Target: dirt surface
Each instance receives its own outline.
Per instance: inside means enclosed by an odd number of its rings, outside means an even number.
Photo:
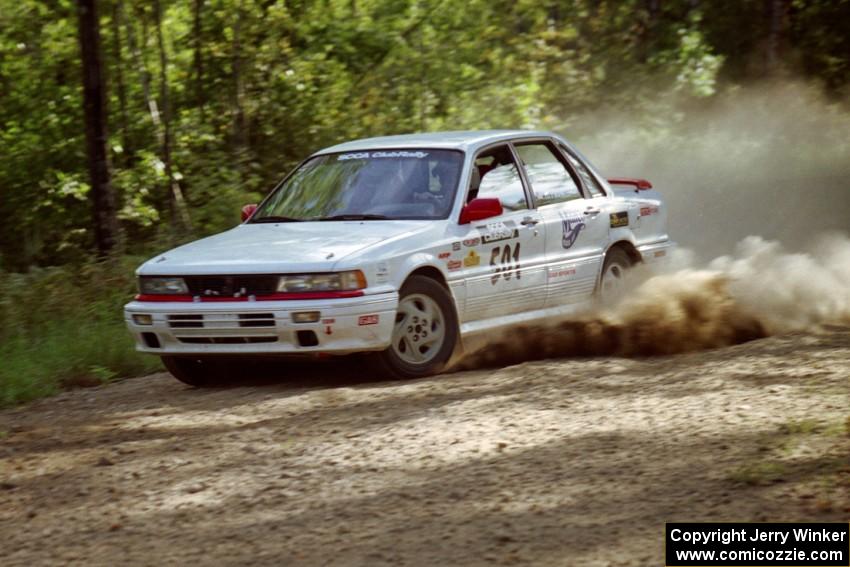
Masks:
[[[270,376],[246,386],[206,390],[191,389],[163,374],[63,394],[0,414],[0,565],[62,564],[372,565],[661,565],[665,521],[847,521],[850,516],[850,466],[846,420],[850,414],[850,328],[834,327],[815,333],[786,335],[701,353],[642,359],[539,360],[505,368],[472,371],[407,382],[370,382],[361,369],[326,365],[288,370],[288,377]]]

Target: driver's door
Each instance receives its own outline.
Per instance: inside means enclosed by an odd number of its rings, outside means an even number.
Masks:
[[[543,308],[546,297],[546,278],[544,250],[545,237],[543,219],[537,211],[529,207],[530,201],[518,169],[514,152],[506,143],[481,151],[476,157],[468,198],[498,198],[505,212],[500,216],[470,223],[467,233],[460,243],[463,257],[462,266],[467,289],[466,307],[463,318],[465,322]]]

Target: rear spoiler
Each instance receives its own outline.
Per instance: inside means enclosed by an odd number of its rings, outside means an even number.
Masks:
[[[609,178],[607,180],[609,184],[616,185],[629,185],[633,186],[638,190],[647,190],[652,189],[652,185],[649,181],[644,179],[630,178]]]

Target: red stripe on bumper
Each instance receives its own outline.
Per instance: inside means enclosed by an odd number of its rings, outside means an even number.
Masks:
[[[255,301],[313,300],[322,299],[335,299],[359,297],[365,295],[362,290],[347,291],[308,292],[300,293],[278,293],[259,296],[255,296]],[[193,302],[195,297],[188,295],[162,295],[140,294],[135,296],[135,301],[146,302]],[[233,297],[203,296],[198,296],[200,302],[242,302],[249,301],[249,296]]]

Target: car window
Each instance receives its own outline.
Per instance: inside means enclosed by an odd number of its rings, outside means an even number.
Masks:
[[[584,164],[574,156],[572,154],[568,149],[562,146],[563,149],[570,163],[581,178],[585,186],[590,192],[593,197],[601,196],[605,195],[600,185]]]
[[[547,143],[538,143],[517,144],[516,149],[524,165],[536,202],[538,206],[578,199],[582,197],[579,187],[564,164],[556,155],[553,148]]]
[[[512,211],[527,209],[528,205],[522,181],[512,153],[508,146],[497,146],[499,147],[488,150],[476,157],[469,194],[469,201],[473,198],[498,198],[505,210]]]

